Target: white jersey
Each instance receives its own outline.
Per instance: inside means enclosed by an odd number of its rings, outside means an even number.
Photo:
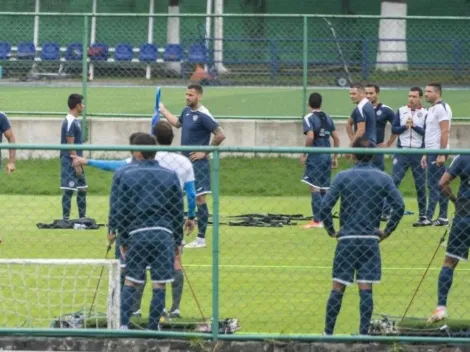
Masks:
[[[180,184],[182,189],[184,190],[184,185],[189,182],[195,181],[194,171],[193,166],[190,160],[186,157],[180,154],[169,152],[164,151],[160,151],[156,153],[155,160],[157,160],[160,166],[176,172]],[[126,159],[127,163],[131,163],[132,158]]]
[[[426,121],[425,136],[425,149],[440,149],[441,130],[440,126],[440,122],[445,121],[449,121],[449,130],[452,117],[452,113],[451,109],[449,105],[443,101],[440,101],[428,109],[428,113]],[[448,148],[449,144],[445,147]]]
[[[400,122],[400,126],[405,126],[410,118],[415,126],[424,130],[428,110],[422,107],[419,109],[413,110],[407,106],[403,106],[399,108],[398,113]],[[399,134],[397,146],[404,148],[421,148],[423,145],[423,135],[417,132],[412,128],[410,128]]]

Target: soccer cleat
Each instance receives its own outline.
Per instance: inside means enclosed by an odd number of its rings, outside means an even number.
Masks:
[[[206,246],[206,244],[205,239],[197,238],[197,239],[186,245],[185,246],[184,248],[205,248]]]
[[[141,311],[140,309],[138,310],[137,311],[132,313],[132,317],[138,317],[140,318],[142,316]]]
[[[179,309],[176,309],[174,310],[169,313],[169,317],[172,318],[181,318],[181,314]]]
[[[414,223],[413,222],[413,227],[418,227],[431,226],[433,223],[425,216],[420,216],[418,221]]]
[[[128,330],[128,326],[126,325],[121,325],[120,328],[120,330]]]
[[[432,225],[435,226],[448,226],[449,224],[449,223],[448,219],[443,218],[439,218],[437,219],[433,221],[432,220]]]
[[[313,221],[307,224],[302,226],[302,228],[306,229],[319,228],[324,228],[324,226],[323,222],[319,222]]]
[[[381,215],[380,221],[385,222],[389,221],[390,219],[390,215],[386,214],[382,214],[384,215]]]
[[[432,315],[428,318],[427,323],[433,323],[447,318],[447,311],[446,307],[442,306],[438,306],[433,312]]]

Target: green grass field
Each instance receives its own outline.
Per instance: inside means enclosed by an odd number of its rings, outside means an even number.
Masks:
[[[240,318],[243,333],[322,333],[325,307],[331,284],[331,267],[336,241],[329,238],[324,230],[305,230],[298,226],[271,228],[232,227],[221,225],[219,229],[220,243],[220,316]],[[59,185],[58,160],[47,161],[19,161],[17,173],[10,175],[0,174],[2,212],[0,258],[103,258],[106,247],[106,228],[95,231],[55,230],[37,230],[35,223],[48,222],[61,216]],[[299,182],[303,170],[296,159],[253,159],[227,158],[222,160],[220,209],[222,217],[244,213],[295,213],[310,214],[310,198],[308,188]],[[0,326],[19,327],[29,317],[27,324],[37,327],[50,324],[53,316],[81,308],[81,304],[90,302],[98,277],[98,270],[80,271],[56,269],[51,271],[44,269],[37,274],[35,268],[8,270],[4,267],[0,271],[8,280],[1,280],[0,303],[2,314]],[[382,243],[383,273],[382,284],[375,286],[375,312],[399,315],[403,313],[437,246],[444,228],[414,228],[410,226],[416,219],[416,215],[404,217],[397,231],[386,241]],[[212,294],[212,227],[209,227],[208,248],[197,250],[185,250],[183,263],[205,316],[211,316]],[[87,168],[89,186],[88,215],[100,222],[107,222],[108,200],[111,174]],[[435,307],[438,272],[445,252],[441,247],[409,313],[410,316],[425,317]],[[461,264],[456,273],[448,307],[452,318],[468,318],[470,305],[466,291],[466,279],[469,269]],[[347,290],[335,333],[356,333],[358,329],[358,298],[356,286]],[[185,318],[199,318],[197,306],[186,283],[181,309]],[[406,209],[416,212],[413,186],[408,175],[401,189],[406,198]],[[104,289],[100,290],[98,310],[104,311]],[[149,289],[144,298],[144,314],[148,311]],[[341,168],[350,167],[350,162],[341,160]],[[72,215],[76,214],[76,207],[73,203]]]
[[[205,89],[204,103],[215,116],[257,116],[261,117],[280,116],[301,116],[303,111],[302,100],[302,88],[239,88],[209,87]],[[154,105],[155,87],[88,87],[88,98],[86,102],[89,113],[134,114],[152,114]],[[74,92],[82,92],[80,88],[35,87],[0,86],[0,103],[2,111],[61,112],[67,111],[66,102],[68,95]],[[347,89],[319,89],[309,89],[309,93],[315,91],[320,92],[323,96],[323,109],[334,116],[349,115],[354,107],[349,98]],[[454,117],[468,117],[467,100],[468,92],[464,90],[444,91],[444,99],[451,105]],[[171,88],[163,87],[162,100],[172,112],[179,113],[185,103],[184,88]],[[401,90],[384,90],[381,97],[383,102],[395,110],[407,103],[407,89]]]

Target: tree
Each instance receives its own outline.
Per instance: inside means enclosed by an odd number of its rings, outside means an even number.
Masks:
[[[381,19],[379,25],[377,52],[377,62],[376,69],[383,71],[404,71],[408,69],[407,59],[406,26],[406,19]],[[407,0],[382,0],[381,5],[381,17],[405,17],[407,14]]]

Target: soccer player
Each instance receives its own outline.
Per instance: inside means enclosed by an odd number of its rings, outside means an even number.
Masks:
[[[0,112],[0,143],[2,143],[3,135],[4,135],[10,144],[15,143],[15,136],[12,129],[9,121],[5,113]],[[15,166],[16,158],[16,149],[9,149],[9,160],[6,169],[8,173],[14,172],[16,168]],[[1,165],[2,161],[1,154],[1,149],[0,152],[0,171],[1,169]]]
[[[447,317],[447,298],[452,285],[454,271],[460,260],[467,261],[470,245],[470,156],[466,155],[459,155],[453,161],[440,180],[440,187],[444,197],[451,200],[455,205],[455,211],[456,211],[447,245],[447,250],[443,264],[438,279],[438,296],[437,307],[429,318],[428,322],[433,322],[441,320]],[[450,185],[456,177],[460,177],[460,186],[457,198],[452,192]]]
[[[80,165],[73,166],[72,156],[77,155],[82,157],[83,153],[81,150],[76,151],[72,150],[60,150],[61,172],[61,188],[63,192],[62,199],[62,212],[64,221],[70,218],[71,202],[74,191],[77,191],[77,202],[79,218],[86,218],[86,193],[87,187],[84,170]],[[69,144],[82,145],[82,130],[78,118],[84,109],[83,96],[76,94],[71,94],[68,98],[68,102],[69,112],[63,121],[61,131],[61,144]]]
[[[119,233],[121,250],[126,264],[126,278],[121,295],[121,328],[127,329],[134,304],[136,286],[145,282],[147,265],[150,269],[153,291],[150,308],[148,329],[158,330],[160,319],[165,305],[165,283],[173,281],[174,256],[179,254],[183,236],[183,229],[182,225],[184,220],[183,196],[177,175],[174,171],[161,167],[155,159],[155,152],[143,151],[133,153],[135,161],[115,172],[111,189],[110,204],[109,227]],[[133,145],[156,145],[156,141],[153,136],[146,134],[138,134],[133,141]],[[113,233],[108,238],[111,242],[116,237]]]
[[[301,164],[306,167],[304,175],[301,181],[310,186],[311,194],[311,203],[313,218],[312,222],[303,226],[303,228],[319,228],[323,227],[323,223],[319,220],[322,197],[329,188],[330,183],[332,166],[337,167],[337,156],[335,153],[332,159],[330,154],[320,154],[310,153],[301,155],[300,160]],[[340,143],[339,136],[335,128],[334,122],[331,117],[322,111],[322,96],[318,93],[312,93],[309,98],[309,106],[312,112],[304,117],[303,127],[306,138],[306,147],[331,147],[330,139],[333,138],[334,147],[339,147]]]
[[[380,86],[373,84],[367,84],[365,88],[366,97],[370,101],[373,106],[375,112],[376,122],[376,142],[377,146],[383,148],[387,148],[391,146],[394,142],[396,140],[397,136],[392,133],[389,139],[385,143],[385,129],[388,122],[392,126],[395,115],[392,109],[388,106],[380,102]],[[381,170],[384,171],[385,167],[384,162],[384,154],[376,154],[372,162],[372,163]]]
[[[192,84],[187,87],[186,94],[186,108],[184,108],[179,118],[168,111],[163,104],[160,104],[160,113],[169,121],[171,125],[177,128],[182,128],[181,145],[186,146],[205,146],[209,145],[211,134],[215,134],[212,139],[211,146],[217,146],[221,144],[225,138],[224,131],[210,113],[207,108],[201,105],[203,90],[201,86],[197,84]],[[201,152],[185,152],[184,155],[190,158],[193,164],[195,174],[197,203],[198,233],[196,240],[186,245],[185,248],[202,248],[206,247],[206,241],[205,239],[208,222],[209,212],[207,205],[206,195],[211,193],[210,180],[210,172],[209,153]]]
[[[192,165],[188,158],[176,153],[158,151],[155,158],[160,166],[175,171],[178,177],[181,187],[186,193],[188,204],[188,216],[185,222],[184,229],[187,235],[193,231],[195,225],[194,223],[196,203],[194,173]],[[182,249],[175,257],[174,270],[174,280],[172,283],[172,305],[168,313],[169,317],[181,317],[180,304],[182,298],[184,283],[184,276],[182,272],[182,264],[181,259]],[[114,171],[132,162],[134,158],[129,158],[125,160],[99,160],[87,159],[83,157],[75,157],[74,163],[82,165],[87,165],[98,168],[103,170]],[[153,127],[153,134],[156,136],[158,145],[171,146],[174,136],[173,129],[169,123],[165,120],[161,120]],[[136,286],[136,294],[135,304],[133,311],[135,315],[140,314],[141,299],[146,284]],[[133,144],[133,139],[137,136],[143,133],[138,132],[131,135],[129,144]],[[120,259],[119,245],[116,243],[116,258]],[[124,269],[124,264],[121,265]]]
[[[381,282],[381,260],[379,242],[389,237],[398,225],[404,213],[404,203],[401,195],[394,185],[391,177],[375,167],[371,165],[373,154],[356,154],[352,157],[357,164],[351,169],[338,173],[322,201],[321,216],[328,234],[338,240],[333,265],[333,283],[326,309],[325,334],[329,336],[333,334],[346,286],[352,284],[355,278],[359,288],[360,304],[360,334],[367,335],[373,308],[372,284]],[[382,203],[385,198],[391,206],[391,217],[383,232],[379,229],[382,210]],[[333,225],[331,211],[340,197],[341,199],[340,223],[341,227],[337,233]],[[375,145],[363,135],[353,142],[352,148],[371,148]]]
[[[428,110],[425,127],[424,145],[425,149],[431,149],[436,150],[436,154],[428,155],[424,155],[421,160],[421,164],[423,168],[427,168],[427,184],[429,191],[429,195],[428,206],[426,215],[427,219],[422,221],[422,225],[427,226],[431,225],[436,226],[448,226],[449,222],[447,217],[448,207],[448,199],[442,195],[439,189],[439,182],[445,171],[444,164],[446,160],[446,156],[437,154],[439,149],[448,149],[448,144],[452,114],[450,106],[442,100],[442,86],[438,83],[432,83],[426,86],[425,93],[425,100],[432,105]],[[432,220],[438,201],[439,203],[439,215],[436,220]]]
[[[349,92],[350,97],[353,103],[357,105],[347,122],[346,128],[350,141],[350,146],[358,138],[364,136],[375,145],[377,143],[376,122],[376,117],[374,109],[371,103],[366,97],[365,89],[363,85],[358,83],[355,83],[351,85]]]
[[[392,127],[392,133],[398,136],[397,147],[404,149],[422,149],[424,146],[424,127],[427,115],[427,111],[422,105],[423,90],[418,87],[412,87],[408,94],[408,104],[399,108],[396,114]],[[419,213],[419,220],[412,226],[421,226],[427,222],[426,213],[426,185],[425,170],[419,165],[423,154],[396,154],[393,160],[392,177],[397,189],[410,166],[415,184]]]

